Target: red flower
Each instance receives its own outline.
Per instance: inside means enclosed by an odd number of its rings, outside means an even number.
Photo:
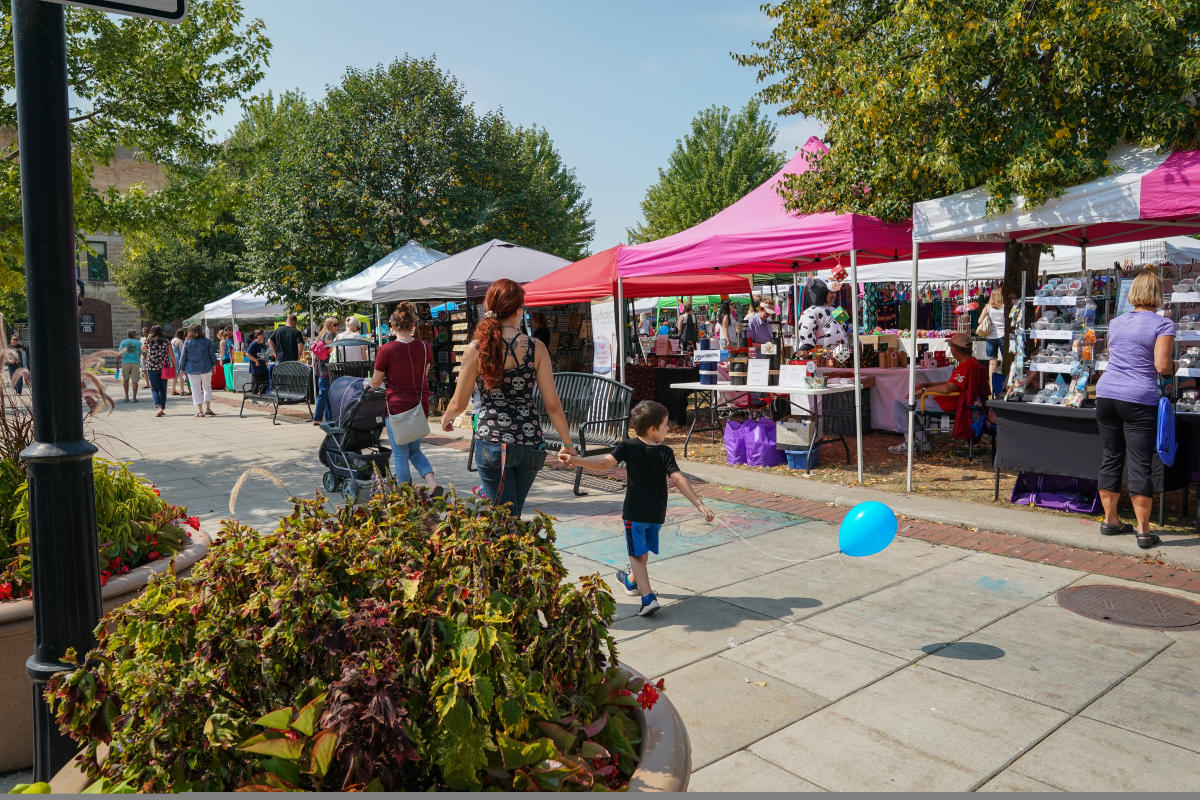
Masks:
[[[0,599],[5,600],[12,598],[12,586],[10,582],[6,582],[4,583],[0,583]]]
[[[200,527],[200,523],[198,517],[193,516],[186,518],[186,524],[199,532]]]
[[[147,561],[153,561],[157,560],[162,556],[156,551],[152,550],[147,553]]]
[[[110,576],[108,572],[101,572],[100,577],[100,585],[105,586]]]
[[[461,592],[461,598],[465,600],[468,596],[469,595],[469,591],[467,588],[463,588]]]
[[[156,495],[157,496],[161,496],[160,490],[157,488],[153,488],[152,486],[152,490]]]
[[[652,708],[657,701],[659,697],[658,691],[653,684],[645,683],[638,695],[638,701],[642,708],[648,710]]]

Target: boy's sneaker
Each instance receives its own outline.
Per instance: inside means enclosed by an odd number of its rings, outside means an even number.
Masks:
[[[648,616],[652,615],[658,611],[660,607],[656,594],[652,593],[643,597],[640,609],[637,612],[639,616]]]
[[[632,596],[640,596],[638,586],[629,573],[629,568],[627,564],[626,569],[616,571],[616,577],[618,581],[625,589],[627,595]]]

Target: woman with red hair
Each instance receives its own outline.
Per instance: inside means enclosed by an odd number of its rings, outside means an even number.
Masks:
[[[485,495],[493,504],[510,503],[514,515],[519,517],[537,472],[543,467],[547,456],[533,387],[539,388],[543,405],[564,446],[559,454],[576,455],[563,409],[555,388],[549,354],[545,344],[522,333],[519,326],[524,310],[524,289],[511,279],[501,279],[491,284],[484,300],[485,315],[476,328],[474,339],[465,351],[455,393],[442,416],[443,431],[452,431],[453,422],[464,410],[478,380],[479,400],[475,458]]]

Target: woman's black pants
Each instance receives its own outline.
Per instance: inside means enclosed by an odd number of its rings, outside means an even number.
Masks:
[[[1128,489],[1131,495],[1154,497],[1152,473],[1153,458],[1156,450],[1157,405],[1146,405],[1098,397],[1096,417],[1103,449],[1098,481],[1098,489],[1121,493],[1126,463],[1128,462]]]

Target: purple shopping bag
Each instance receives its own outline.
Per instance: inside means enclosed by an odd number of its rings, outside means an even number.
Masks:
[[[730,419],[725,422],[724,435],[724,441],[728,465],[747,465],[747,455],[746,436],[749,431],[750,421],[740,422]]]
[[[785,460],[785,456],[777,449],[776,425],[773,419],[766,417],[748,422],[743,429],[748,431],[745,436],[747,463],[752,466],[765,467],[780,466]]]

